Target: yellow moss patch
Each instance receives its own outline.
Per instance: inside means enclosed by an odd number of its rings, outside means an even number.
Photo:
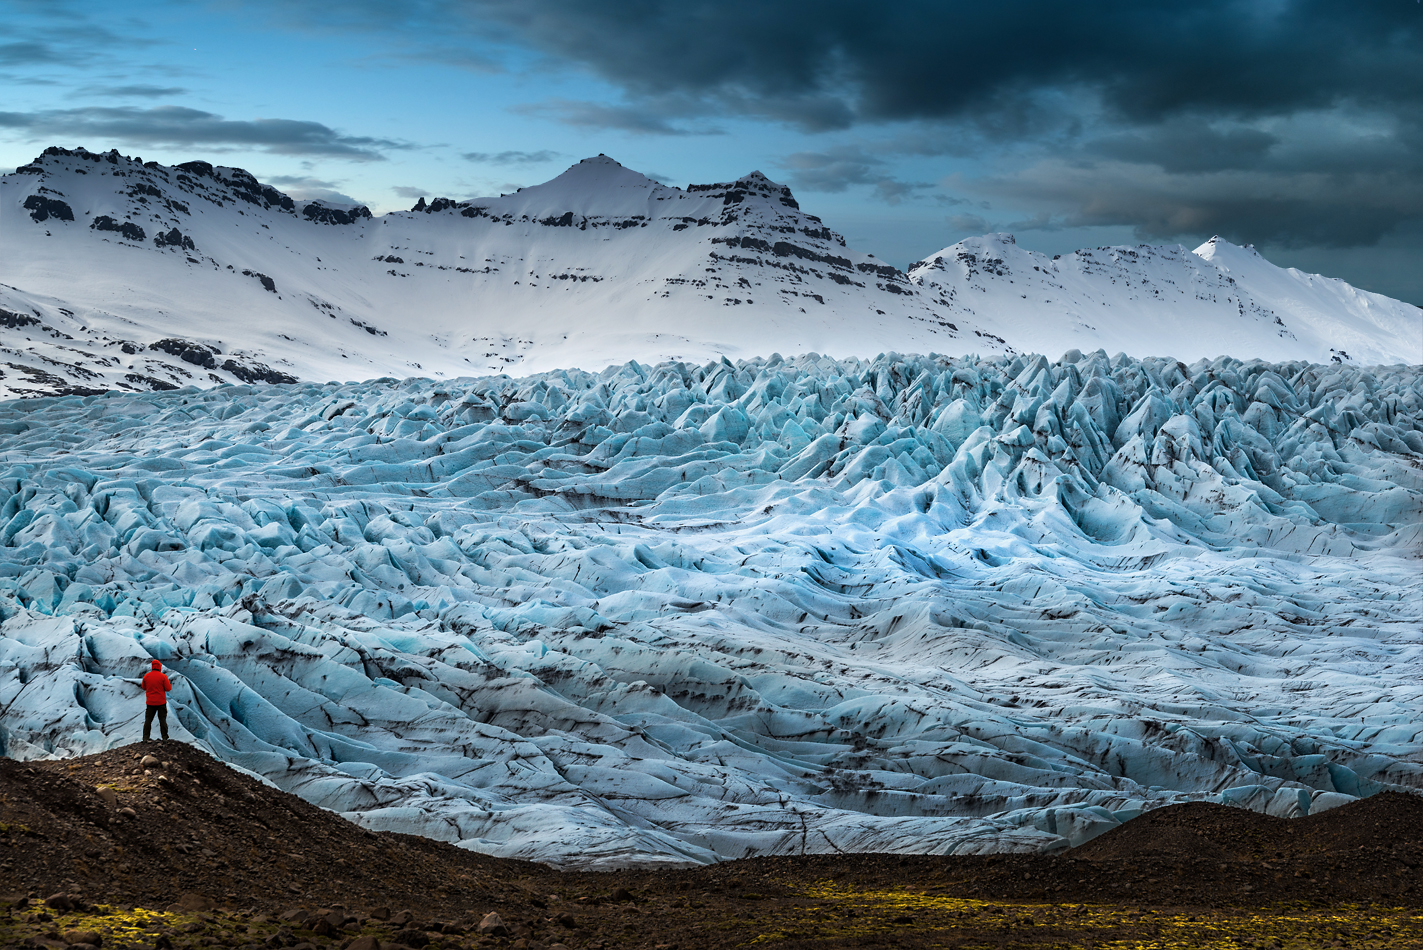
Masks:
[[[751,942],[759,945],[790,939],[804,940],[857,938],[887,945],[912,936],[921,941],[938,936],[992,945],[1095,950],[1271,950],[1309,950],[1339,946],[1398,950],[1423,949],[1423,913],[1414,910],[1374,908],[1348,905],[1318,910],[1299,905],[1260,909],[1234,908],[1205,911],[1145,910],[1122,905],[1060,904],[973,900],[905,888],[863,888],[823,881],[807,887],[786,881],[786,886],[816,903],[785,914]]]
[[[73,930],[91,930],[99,932],[104,938],[104,950],[151,950],[160,931],[171,931],[170,939],[176,948],[201,947],[205,938],[217,938],[219,947],[262,941],[282,929],[293,931],[299,939],[310,939],[311,933],[300,925],[269,920],[258,922],[224,910],[173,913],[145,908],[122,909],[100,904],[93,912],[58,913],[36,906],[0,912],[0,948],[18,947],[29,937],[61,934]],[[377,930],[367,929],[343,931],[340,942]],[[51,915],[50,922],[35,919],[42,913]]]
[[[179,931],[172,939],[177,946],[201,935],[234,930],[240,924],[247,928],[247,932],[261,939],[278,929],[273,924],[255,924],[222,912],[207,914],[208,922],[191,913],[177,913],[139,908],[122,910],[101,904],[95,911],[60,914],[37,907],[13,910],[5,917],[0,917],[0,946],[18,946],[26,937],[77,930],[94,930],[103,936],[105,950],[131,950],[152,948],[158,930]],[[190,935],[180,931],[194,923],[203,929]],[[49,913],[53,919],[47,922],[34,919],[42,912]]]

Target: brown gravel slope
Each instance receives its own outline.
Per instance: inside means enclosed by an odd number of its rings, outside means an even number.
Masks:
[[[38,926],[35,904],[53,893],[73,894],[84,902],[163,909],[190,893],[275,927],[303,909],[331,916],[336,934],[304,937],[313,947],[346,946],[360,925],[384,926],[385,946],[402,933],[413,945],[445,930],[449,946],[600,947],[636,946],[706,950],[772,939],[791,947],[832,904],[865,932],[864,914],[884,910],[884,927],[899,926],[894,945],[955,945],[912,929],[930,918],[966,927],[987,913],[982,902],[1032,902],[1059,907],[1074,903],[1184,908],[1243,908],[1366,903],[1423,909],[1423,797],[1388,793],[1307,819],[1287,821],[1220,806],[1193,804],[1155,810],[1075,850],[1055,856],[913,857],[874,854],[763,858],[683,870],[563,873],[536,864],[484,857],[417,837],[368,831],[230,769],[198,750],[177,742],[151,742],[72,760],[24,763],[0,759],[0,895],[15,925]],[[886,946],[862,937],[816,939],[804,946]],[[503,917],[506,932],[478,935],[477,924],[491,910]],[[930,910],[912,913],[883,909],[917,902]],[[395,921],[384,922],[381,909],[394,910]]]
[[[359,900],[406,904],[494,898],[508,889],[504,882],[549,871],[532,863],[491,859],[414,836],[368,832],[335,815],[229,768],[198,749],[176,741],[156,741],[64,761],[22,763],[0,758],[0,841],[10,845],[0,863],[0,889],[14,891],[78,888],[81,892],[134,903],[165,904],[184,891],[261,907],[283,906],[295,900],[329,903]],[[166,765],[142,767],[139,759],[151,755]],[[110,801],[100,789],[113,789]]]

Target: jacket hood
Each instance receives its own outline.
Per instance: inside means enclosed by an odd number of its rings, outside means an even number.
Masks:
[[[151,666],[153,670],[161,670],[162,665],[160,660],[155,659],[151,661]]]

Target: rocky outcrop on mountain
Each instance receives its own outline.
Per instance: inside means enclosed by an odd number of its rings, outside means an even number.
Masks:
[[[349,225],[365,219],[369,219],[373,216],[367,207],[361,206],[353,208],[340,208],[327,205],[319,201],[313,201],[306,204],[302,209],[302,216],[308,220],[317,223],[333,225]]]

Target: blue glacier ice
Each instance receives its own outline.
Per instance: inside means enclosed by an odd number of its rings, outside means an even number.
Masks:
[[[753,854],[873,850],[930,853],[1051,850],[1082,842],[1152,807],[1187,800],[1217,800],[1285,817],[1306,814],[1389,788],[1423,789],[1423,369],[1147,359],[1072,352],[1062,358],[818,357],[620,366],[596,373],[119,393],[0,403],[0,752],[18,758],[80,755],[136,741],[141,731],[140,675],[155,656],[173,672],[174,736],[368,827],[420,833],[482,852],[584,867],[712,861]]]

